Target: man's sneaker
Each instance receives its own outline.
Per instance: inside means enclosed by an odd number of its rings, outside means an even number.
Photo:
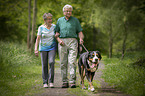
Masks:
[[[68,88],[69,86],[69,84],[67,83],[63,83],[62,88]]]
[[[54,88],[54,87],[53,83],[51,83],[49,84],[50,88]]]
[[[48,88],[48,85],[46,84],[43,85],[44,88]]]
[[[71,84],[71,88],[76,88],[76,85],[75,84]]]

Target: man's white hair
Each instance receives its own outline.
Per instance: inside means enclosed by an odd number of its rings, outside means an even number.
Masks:
[[[63,11],[65,11],[65,9],[71,9],[71,11],[73,11],[73,7],[71,5],[67,4],[63,7]]]

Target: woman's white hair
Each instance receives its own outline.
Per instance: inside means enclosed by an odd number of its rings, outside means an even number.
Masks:
[[[67,4],[63,7],[63,11],[65,11],[65,9],[71,9],[71,11],[73,11],[73,7],[71,5]]]

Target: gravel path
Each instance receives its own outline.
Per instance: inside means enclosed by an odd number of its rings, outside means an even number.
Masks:
[[[130,96],[132,95],[123,94],[122,92],[118,91],[111,87],[105,82],[104,81],[101,77],[102,73],[103,68],[104,70],[105,65],[102,63],[100,63],[99,67],[96,73],[95,74],[94,80],[100,81],[99,82],[101,86],[98,88],[97,88],[95,92],[87,92],[88,94],[88,96]],[[67,90],[69,89],[67,88],[61,88],[62,83],[61,78],[61,74],[59,66],[58,68],[55,68],[55,77],[54,81],[55,79],[54,83],[55,82],[54,84],[55,88],[46,88],[42,89],[44,90],[44,92],[39,94],[35,94],[35,96],[77,96],[73,94],[69,94]],[[76,78],[79,80],[80,82],[80,76]],[[85,91],[87,91],[86,89]]]

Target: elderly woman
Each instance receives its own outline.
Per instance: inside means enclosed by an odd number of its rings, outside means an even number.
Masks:
[[[38,56],[38,46],[39,44],[39,49],[41,57],[42,69],[42,71],[43,85],[44,83],[43,87],[47,88],[48,86],[48,77],[49,79],[49,84],[51,88],[55,86],[53,85],[54,81],[54,67],[55,61],[56,47],[56,43],[54,30],[55,26],[56,25],[52,24],[52,14],[50,13],[45,13],[43,16],[44,24],[40,26],[39,26],[38,30],[37,37],[35,45],[35,55]],[[49,60],[49,76],[48,73],[48,58]]]
[[[78,49],[77,46],[78,48],[78,43],[77,39],[79,35],[80,42],[82,45],[83,41],[84,35],[83,35],[81,26],[79,20],[76,18],[71,16],[72,14],[73,9],[72,6],[67,4],[63,7],[63,11],[64,17],[59,18],[57,22],[55,30],[56,32],[55,38],[56,37],[59,43],[58,45],[59,57],[60,57],[61,69],[62,80],[63,84],[62,83],[62,88],[68,88],[70,82],[70,87],[72,88],[76,88],[76,65]],[[69,74],[70,72],[70,79],[68,80],[67,74],[68,68],[68,64],[70,68]],[[69,80],[69,83],[68,82]]]

